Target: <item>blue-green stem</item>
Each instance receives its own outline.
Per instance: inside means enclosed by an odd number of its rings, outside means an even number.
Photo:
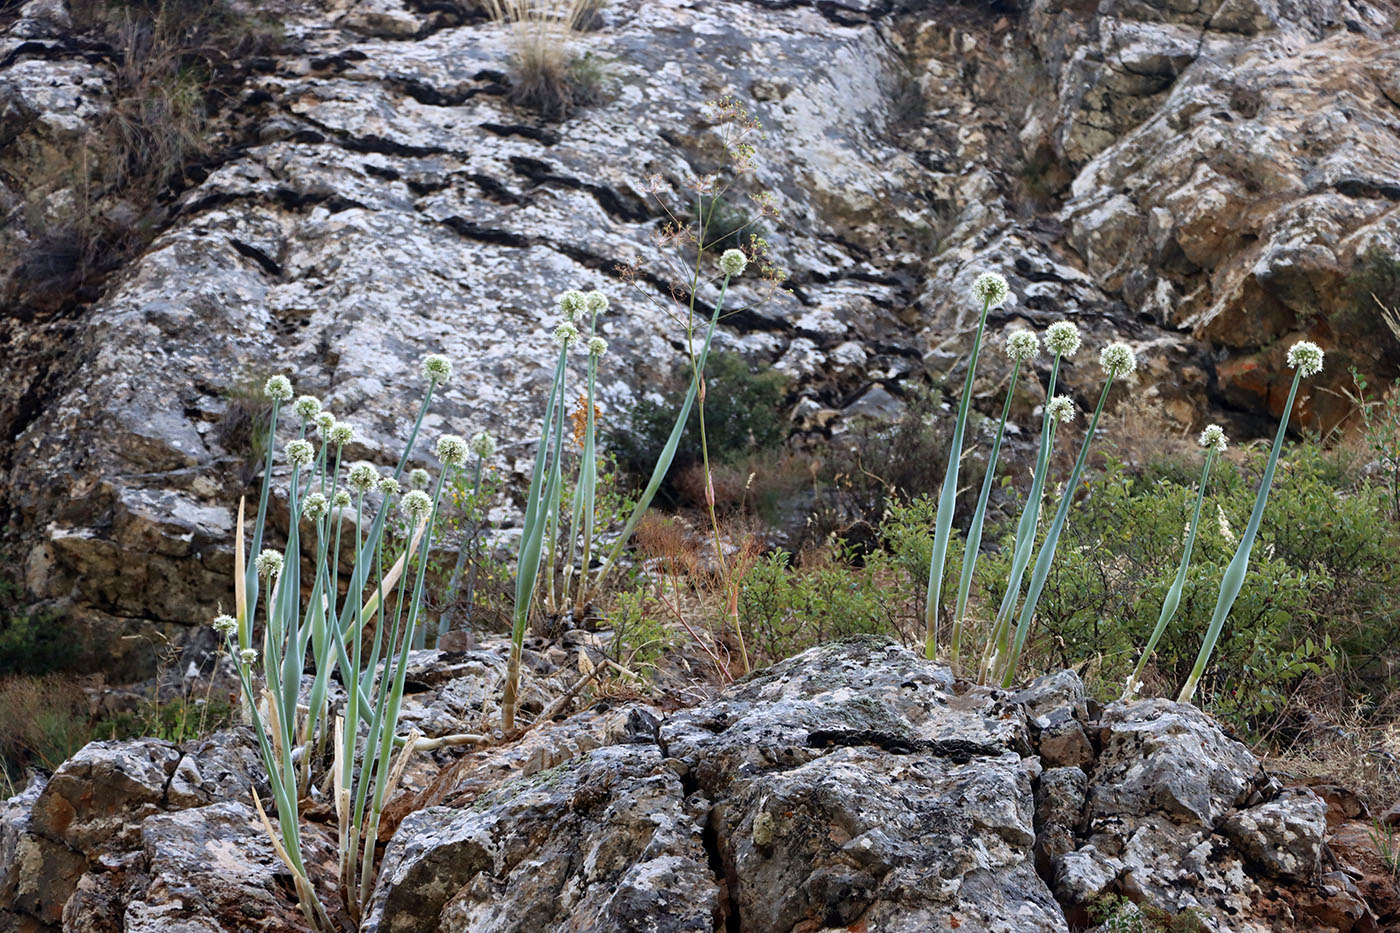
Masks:
[[[1294,377],[1286,403],[1283,409],[1271,452],[1247,528],[1241,537],[1234,556],[1224,574],[1213,615],[1195,664],[1178,697],[1178,702],[1190,702],[1218,641],[1226,619],[1243,585],[1253,544],[1260,526],[1302,374],[1300,369]]]

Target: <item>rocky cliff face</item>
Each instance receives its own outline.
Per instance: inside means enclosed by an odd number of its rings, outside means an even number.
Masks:
[[[234,508],[251,475],[235,422],[240,392],[281,371],[360,429],[353,457],[387,458],[417,400],[416,362],[425,352],[447,352],[460,372],[430,416],[429,433],[493,428],[520,457],[546,383],[551,297],[568,286],[601,287],[613,297],[601,399],[614,414],[665,375],[678,357],[676,326],[618,277],[619,263],[658,269],[653,233],[664,216],[647,179],[671,209],[686,203],[688,176],[714,168],[718,153],[702,102],[734,93],[767,127],[752,185],[775,191],[783,214],[769,239],[791,274],[792,295],[729,320],[721,343],[792,374],[797,428],[827,427],[841,411],[889,411],[912,378],[964,366],[970,326],[967,285],[985,267],[1007,272],[1013,295],[993,324],[1073,317],[1090,335],[1089,351],[1116,337],[1135,343],[1145,366],[1140,394],[1175,428],[1195,427],[1208,409],[1260,417],[1282,407],[1282,348],[1299,333],[1323,343],[1335,386],[1350,362],[1375,375],[1395,372],[1400,343],[1343,284],[1371,248],[1393,251],[1400,225],[1400,41],[1390,0],[1231,0],[1018,4],[623,2],[606,5],[578,47],[604,62],[608,100],[556,125],[506,103],[508,37],[471,3],[400,0],[283,0],[266,7],[284,23],[283,51],[256,61],[215,127],[218,156],[166,193],[162,229],[141,255],[108,276],[95,302],[46,307],[11,289],[0,405],[12,572],[32,599],[60,607],[110,655],[113,674],[144,674],[152,631],[176,637],[211,616],[227,587]],[[7,219],[0,247],[16,255],[39,235],[31,219],[73,195],[54,180],[110,106],[115,60],[71,29],[63,0],[31,0],[0,13],[0,197]],[[1342,403],[1320,390],[1299,418],[1312,425],[1336,422]],[[1084,361],[1067,372],[1079,395],[1097,389],[1097,367]],[[990,409],[1003,363],[989,355],[978,401]],[[641,276],[642,293],[664,292],[664,276]]]
[[[1347,841],[1369,826],[1363,814],[1302,787],[1286,788],[1196,708],[1158,700],[1096,709],[1073,674],[1062,671],[1015,693],[968,686],[898,646],[865,639],[815,648],[738,684],[697,708],[668,715],[643,705],[598,706],[509,743],[418,760],[397,803],[366,931],[677,931],[958,930],[1015,933],[1085,929],[1116,911],[1120,931],[1138,911],[1185,915],[1211,931],[1376,931],[1397,922],[1386,878],[1362,869]],[[299,930],[289,885],[248,802],[256,756],[249,736],[234,731],[179,748],[156,740],[93,744],[0,809],[0,930],[150,933],[172,930]],[[420,654],[416,669],[439,677],[409,700],[413,722],[450,730],[488,714],[502,674],[498,651]],[[310,859],[334,877],[333,814],[324,809],[324,823],[309,823]]]

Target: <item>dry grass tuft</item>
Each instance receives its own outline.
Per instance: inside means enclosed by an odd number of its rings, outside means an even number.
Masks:
[[[598,0],[486,0],[487,10],[494,20],[510,28],[514,75],[509,97],[514,104],[537,111],[548,120],[563,120],[579,108],[598,101],[601,77],[597,67],[591,58],[575,54],[572,41],[597,10]]]

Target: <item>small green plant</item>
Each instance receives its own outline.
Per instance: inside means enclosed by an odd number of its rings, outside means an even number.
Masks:
[[[1395,827],[1373,818],[1372,827],[1368,830],[1368,834],[1377,853],[1384,865],[1390,873],[1393,880],[1400,880],[1400,844]]]
[[[51,771],[93,739],[93,730],[86,697],[74,682],[60,675],[37,676],[21,675],[0,679],[0,778],[12,787],[21,783],[26,769],[35,765]]]
[[[1400,521],[1400,385],[1393,385],[1378,398],[1368,398],[1366,394],[1369,382],[1354,366],[1350,369],[1356,389],[1355,400],[1361,415],[1364,439],[1367,447],[1377,458],[1381,473],[1389,490],[1392,514]]]
[[[1193,908],[1176,914],[1172,914],[1150,903],[1139,904],[1121,896],[1112,894],[1099,897],[1089,907],[1090,918],[1096,925],[1096,933],[1205,933],[1206,928]]]

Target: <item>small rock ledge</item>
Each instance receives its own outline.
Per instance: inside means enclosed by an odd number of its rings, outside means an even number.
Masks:
[[[1089,905],[1109,894],[1196,916],[1208,930],[1379,930],[1348,872],[1328,850],[1328,805],[1309,789],[1282,787],[1245,748],[1195,707],[1159,700],[1095,708],[1074,673],[1054,673],[1017,692],[969,686],[905,649],[872,638],[817,647],[730,687],[704,706],[666,716],[641,704],[591,710],[536,730],[520,742],[427,761],[387,845],[366,933],[433,931],[774,931],[861,930],[1066,931],[1089,927]],[[300,928],[289,886],[246,802],[259,768],[249,738],[235,730],[183,748],[153,740],[95,743],[0,808],[0,931],[284,930]],[[422,702],[486,695],[496,665],[456,663]],[[334,861],[333,838],[314,822],[308,832],[312,861]]]

